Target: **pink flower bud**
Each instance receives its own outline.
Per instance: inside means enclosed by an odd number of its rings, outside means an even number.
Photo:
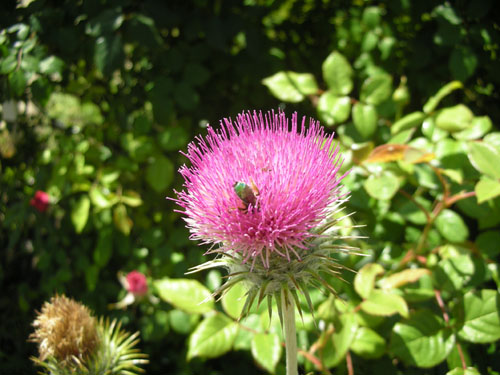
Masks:
[[[40,212],[45,212],[47,209],[50,203],[50,197],[46,192],[39,190],[38,190],[30,201],[30,205],[32,206]]]
[[[127,290],[136,296],[142,296],[147,293],[148,289],[147,281],[145,275],[140,272],[134,270],[127,274],[126,278],[127,284]]]

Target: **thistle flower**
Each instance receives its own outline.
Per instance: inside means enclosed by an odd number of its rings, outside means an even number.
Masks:
[[[40,212],[42,212],[42,213],[46,211],[50,203],[50,197],[46,192],[39,190],[38,190],[30,201],[30,205],[32,206]]]
[[[212,247],[206,252],[220,254],[216,259],[192,268],[196,271],[221,266],[229,270],[229,279],[215,293],[223,293],[239,281],[245,281],[249,287],[247,302],[244,309],[249,309],[255,297],[259,294],[259,302],[266,296],[280,300],[282,290],[289,290],[296,300],[296,290],[301,291],[310,302],[306,284],[317,282],[335,292],[318,272],[323,271],[338,276],[341,266],[328,256],[333,251],[351,251],[350,247],[335,243],[336,236],[330,234],[338,222],[338,213],[347,196],[340,192],[343,175],[338,174],[343,161],[332,135],[328,135],[316,120],[310,119],[308,127],[304,116],[300,123],[295,113],[290,121],[282,111],[265,113],[249,112],[239,114],[235,123],[230,119],[225,119],[218,130],[209,127],[206,138],[196,137],[196,143],[191,143],[186,154],[192,165],[181,167],[180,172],[185,180],[185,191],[177,192],[177,202],[182,208],[192,238]]]
[[[39,358],[30,358],[45,370],[47,374],[56,375],[67,375],[77,373],[83,375],[107,375],[130,374],[143,371],[136,365],[148,362],[145,355],[133,347],[138,343],[138,333],[132,334],[122,330],[116,321],[111,322],[94,318],[87,307],[75,301],[64,296],[54,296],[50,301],[45,303],[33,324],[35,331],[30,336],[29,340],[38,343],[39,351]]]
[[[39,359],[42,361],[49,357],[53,357],[61,362],[68,363],[75,357],[82,360],[93,352],[98,342],[96,323],[96,319],[92,317],[88,308],[64,296],[56,296],[51,298],[50,302],[45,302],[41,311],[33,323],[36,331],[30,336],[30,340],[39,344]]]

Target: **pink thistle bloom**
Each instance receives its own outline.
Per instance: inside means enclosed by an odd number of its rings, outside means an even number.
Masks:
[[[50,197],[46,192],[38,190],[30,201],[30,205],[32,206],[40,212],[45,212],[47,209],[50,203]]]
[[[304,116],[299,124],[298,117],[295,112],[290,121],[281,110],[278,114],[273,111],[264,114],[254,111],[239,114],[235,123],[230,119],[225,118],[218,130],[209,127],[207,137],[197,137],[195,142],[189,144],[186,156],[191,161],[192,167],[182,166],[179,171],[184,178],[186,191],[176,192],[178,196],[177,202],[184,210],[185,219],[192,234],[191,239],[201,240],[203,244],[211,244],[214,249],[207,252],[240,254],[244,263],[250,260],[253,264],[259,258],[265,268],[269,268],[271,257],[278,255],[290,261],[292,253],[298,260],[309,250],[312,240],[320,235],[313,231],[329,214],[328,208],[340,198],[340,181],[346,175],[338,176],[342,161],[332,135],[328,135],[316,120],[310,118],[308,127]],[[238,195],[235,189],[237,182],[246,185],[248,200]]]
[[[131,293],[135,296],[141,296],[145,295],[148,291],[148,287],[146,278],[144,274],[135,270],[133,270],[126,275],[126,287],[127,291]]]

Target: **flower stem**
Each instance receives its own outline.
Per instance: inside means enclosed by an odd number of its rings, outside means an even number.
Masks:
[[[284,331],[286,351],[286,375],[298,375],[297,354],[296,328],[295,325],[295,309],[293,297],[287,289],[282,289],[281,294],[282,311],[284,324]]]

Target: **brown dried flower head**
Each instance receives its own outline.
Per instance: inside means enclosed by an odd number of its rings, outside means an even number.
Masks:
[[[45,302],[33,323],[36,331],[30,335],[30,340],[39,344],[39,359],[43,361],[50,356],[60,361],[70,364],[73,356],[80,360],[85,358],[93,352],[98,342],[98,336],[95,318],[91,316],[89,309],[85,306],[63,295],[58,297],[57,295],[51,298],[50,302]]]

